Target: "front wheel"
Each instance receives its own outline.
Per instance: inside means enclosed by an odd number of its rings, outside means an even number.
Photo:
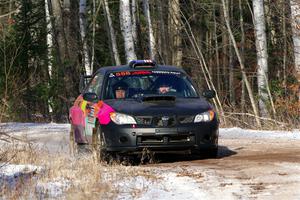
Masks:
[[[75,136],[75,132],[74,127],[71,123],[71,128],[70,132],[69,141],[70,154],[73,155],[75,154],[76,150]]]
[[[96,156],[99,161],[103,161],[106,160],[107,154],[106,150],[106,146],[104,134],[101,129],[101,128],[100,124],[97,124],[93,132],[92,139],[92,144],[93,152],[94,152]]]

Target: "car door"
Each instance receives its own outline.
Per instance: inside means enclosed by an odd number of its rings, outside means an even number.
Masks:
[[[99,97],[101,93],[103,82],[104,77],[101,73],[97,73],[93,78],[89,84],[84,92],[85,93],[96,94],[97,98],[98,97],[96,101],[90,101],[86,99],[83,98],[82,107],[83,112],[84,110],[85,118],[85,135],[89,143],[91,143],[93,131],[94,127],[95,129],[97,114],[101,106],[102,102]]]
[[[90,143],[92,138],[93,129],[95,128],[96,118],[97,114],[102,103],[99,98],[101,93],[103,83],[104,75],[98,72],[91,80],[87,87],[85,88],[83,93],[78,97],[73,105],[70,110],[70,119],[72,127],[74,131],[75,143]],[[83,98],[86,96],[92,96],[97,97],[93,101],[89,101],[89,98]]]

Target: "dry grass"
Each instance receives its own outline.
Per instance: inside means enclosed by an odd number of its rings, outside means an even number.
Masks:
[[[276,115],[270,111],[270,115],[266,117],[259,117],[262,124],[261,128],[258,127],[255,120],[255,114],[251,113],[251,109],[248,104],[245,109],[247,111],[243,111],[237,106],[232,106],[228,105],[224,106],[224,115],[219,117],[222,120],[219,126],[223,128],[234,127],[238,127],[248,129],[276,130],[290,130],[299,128],[300,122],[300,104],[293,103],[289,102],[284,102],[278,103],[276,100],[275,105]],[[225,124],[224,118],[227,122]]]
[[[18,184],[14,185],[14,188],[10,188],[5,186],[0,187],[0,195],[8,199],[43,199],[52,196],[51,192],[47,191],[47,187],[42,187],[52,182],[65,183],[61,188],[65,193],[57,198],[74,199],[115,199],[119,193],[126,192],[133,198],[141,195],[143,191],[147,189],[149,181],[154,183],[158,179],[149,168],[137,167],[133,167],[117,165],[108,165],[104,163],[99,163],[93,154],[87,154],[83,155],[71,156],[67,153],[56,154],[50,153],[36,146],[30,144],[14,145],[9,144],[1,147],[1,151],[5,148],[6,155],[2,162],[18,164],[29,164],[44,167],[41,172],[31,174],[23,180],[18,180]],[[143,177],[142,180],[146,180],[146,183],[136,188],[132,188],[129,182],[141,177]],[[124,185],[125,189],[118,187],[120,183]]]

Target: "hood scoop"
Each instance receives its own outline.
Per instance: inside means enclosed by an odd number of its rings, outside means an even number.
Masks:
[[[153,96],[144,96],[142,99],[143,102],[148,102],[163,101],[174,101],[176,100],[176,96],[164,95],[157,95]]]

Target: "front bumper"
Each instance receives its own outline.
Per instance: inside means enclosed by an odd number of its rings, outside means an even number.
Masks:
[[[141,152],[145,147],[155,152],[181,151],[192,150],[198,150],[216,148],[218,144],[218,121],[213,121],[208,123],[195,123],[182,126],[167,128],[163,127],[157,128],[135,127],[137,128],[132,127],[132,125],[124,125],[120,126],[115,124],[111,122],[110,124],[102,126],[102,131],[104,135],[107,151],[122,152],[126,153],[131,152]]]

